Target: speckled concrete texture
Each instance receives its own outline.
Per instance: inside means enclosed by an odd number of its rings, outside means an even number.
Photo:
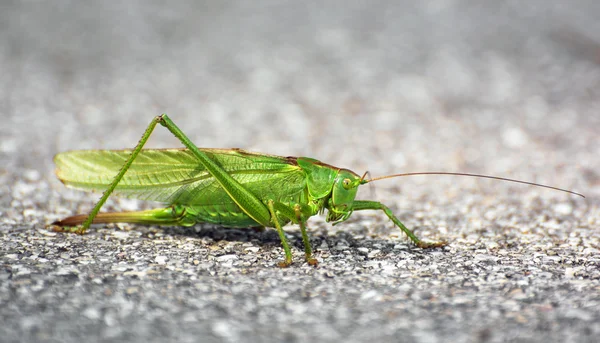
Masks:
[[[0,9],[0,342],[165,342],[366,342],[594,342],[600,335],[600,23],[599,1],[463,1],[340,1],[168,2],[149,1],[107,2],[3,2]],[[449,241],[448,247],[430,250],[417,249],[381,212],[356,213],[346,222],[333,227],[317,216],[309,221],[309,233],[320,264],[316,269],[303,263],[302,241],[298,227],[285,227],[297,262],[287,270],[276,267],[283,256],[276,231],[230,230],[205,224],[189,228],[130,225],[98,225],[83,236],[49,232],[44,226],[65,216],[89,211],[99,195],[67,190],[53,175],[52,155],[69,149],[132,148],[153,116],[166,112],[201,147],[239,148],[287,156],[310,156],[334,165],[377,176],[395,172],[452,171],[483,173],[544,183],[585,193],[586,199],[544,189],[480,179],[439,176],[393,179],[362,187],[358,198],[382,201],[422,239]],[[130,210],[160,205],[112,198],[105,210]],[[180,147],[178,141],[160,128],[149,141],[149,147]]]

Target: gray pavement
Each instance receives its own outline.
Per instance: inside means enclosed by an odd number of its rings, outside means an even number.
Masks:
[[[175,2],[142,1],[114,2],[2,2],[0,8],[0,342],[90,342],[113,341],[150,342],[306,342],[506,342],[594,342],[600,334],[600,7],[596,1],[439,1],[341,1]],[[68,215],[89,211],[99,195],[68,190],[54,177],[52,155],[70,149],[112,149],[133,147],[152,117],[165,112],[201,147],[236,147],[279,155],[308,156],[361,173],[368,169],[373,176],[410,171],[458,171],[490,174],[539,182],[583,192],[586,199],[548,190],[486,180],[442,176],[414,177],[383,181],[362,188],[358,197],[384,202],[422,239],[449,241],[448,247],[430,250],[417,249],[381,212],[356,213],[345,223],[332,227],[321,217],[311,218],[309,234],[320,264],[316,269],[304,264],[299,228],[286,226],[296,262],[287,270],[276,267],[283,256],[276,231],[231,230],[203,224],[190,228],[100,224],[83,236],[49,232],[44,226]],[[110,200],[105,210],[130,210],[160,205],[115,198]],[[178,141],[159,128],[148,147],[179,147]]]

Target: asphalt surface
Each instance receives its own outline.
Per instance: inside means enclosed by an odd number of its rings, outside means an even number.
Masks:
[[[221,2],[217,4],[142,2],[2,2],[0,12],[0,342],[80,342],[119,341],[142,342],[306,342],[395,342],[594,342],[600,335],[600,26],[598,1],[536,1],[433,2],[395,1],[345,2],[289,1]],[[347,222],[332,227],[319,216],[308,221],[319,267],[304,264],[299,228],[286,226],[296,262],[287,270],[276,267],[283,256],[276,231],[233,230],[207,225],[189,228],[99,224],[83,236],[50,232],[44,226],[58,219],[90,210],[99,195],[68,190],[54,177],[52,155],[69,149],[112,149],[133,147],[154,115],[166,112],[200,147],[234,147],[287,156],[308,156],[361,173],[368,169],[373,176],[410,171],[462,171],[518,178],[584,192],[586,199],[545,189],[479,179],[441,176],[415,177],[381,181],[362,188],[358,198],[382,201],[422,239],[449,241],[448,247],[429,250],[417,249],[381,212],[354,213]],[[131,210],[159,205],[113,198],[105,210]],[[148,147],[180,147],[178,141],[160,128],[150,140]]]

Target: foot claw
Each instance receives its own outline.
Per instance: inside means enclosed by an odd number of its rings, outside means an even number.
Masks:
[[[287,260],[283,261],[282,261],[278,263],[278,266],[281,268],[285,268],[289,267],[292,263],[292,262],[293,261],[285,259]]]
[[[85,229],[83,227],[79,226],[72,227],[55,225],[51,225],[47,228],[55,232],[65,232],[78,234],[82,235],[85,233]]]
[[[64,228],[60,226],[56,225],[50,225],[46,228],[54,232],[65,232]]]
[[[318,263],[317,259],[313,258],[307,258],[306,261],[310,266],[315,266],[315,268],[318,264]]]
[[[416,243],[417,247],[421,248],[426,249],[441,247],[448,245],[446,244],[448,243],[444,241],[436,242],[430,242],[418,241],[420,242]]]

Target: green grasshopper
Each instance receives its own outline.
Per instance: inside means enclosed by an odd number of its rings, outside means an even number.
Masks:
[[[540,186],[583,196],[577,193],[553,187],[504,178],[474,174],[437,172],[394,174],[368,180],[347,169],[339,168],[308,157],[286,157],[255,153],[237,149],[208,149],[196,147],[166,114],[154,117],[134,150],[103,150],[73,151],[57,154],[55,158],[57,176],[68,187],[89,191],[107,189],[89,214],[69,217],[51,224],[54,231],[84,234],[91,224],[104,223],[127,223],[192,226],[197,223],[210,223],[232,228],[257,227],[276,227],[285,253],[285,260],[278,264],[284,268],[292,264],[292,253],[281,226],[291,222],[300,226],[306,261],[309,265],[316,265],[306,229],[306,222],[309,217],[328,211],[326,221],[335,225],[348,219],[354,211],[380,210],[420,248],[444,247],[445,242],[426,242],[421,240],[394,216],[388,207],[377,201],[355,200],[358,186],[377,180],[408,175],[439,174],[483,177]],[[166,202],[170,207],[142,211],[105,213],[98,212],[112,193],[133,198]],[[158,123],[164,126],[188,149],[142,149]]]

